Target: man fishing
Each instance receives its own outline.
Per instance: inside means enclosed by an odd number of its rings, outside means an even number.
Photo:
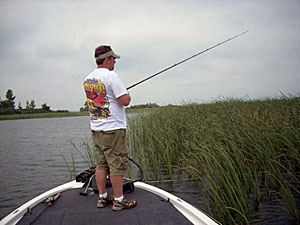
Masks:
[[[95,56],[97,68],[85,78],[84,83],[90,117],[90,122],[93,139],[96,149],[96,181],[99,191],[99,195],[97,207],[102,208],[113,202],[112,209],[115,211],[132,208],[136,206],[137,200],[128,200],[123,195],[123,179],[128,166],[128,151],[126,141],[126,123],[125,106],[129,105],[131,98],[127,90],[124,86],[119,77],[114,71],[115,60],[121,57],[114,53],[110,46],[100,46],[95,49]],[[114,198],[106,192],[106,185],[108,170],[109,172],[114,194]]]

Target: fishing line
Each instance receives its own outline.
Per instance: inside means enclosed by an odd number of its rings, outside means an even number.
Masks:
[[[179,62],[175,63],[175,64],[164,69],[142,80],[128,87],[127,86],[127,91],[128,90],[150,79],[172,68],[189,60],[206,52],[223,44],[240,36],[248,32],[248,30],[247,30],[226,40],[219,43],[200,52],[189,57]]]

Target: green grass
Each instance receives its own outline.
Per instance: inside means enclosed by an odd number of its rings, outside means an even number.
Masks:
[[[146,174],[145,178],[149,179],[149,171],[159,179],[162,166],[167,171],[171,180],[178,172],[183,170],[192,177],[198,178],[201,189],[206,196],[207,206],[216,219],[225,224],[250,224],[250,217],[269,196],[273,195],[277,196],[279,202],[298,223],[299,221],[299,212],[296,207],[294,198],[290,191],[299,192],[299,185],[300,157],[299,153],[300,147],[300,97],[288,98],[246,101],[241,99],[231,99],[220,101],[210,104],[197,104],[191,103],[179,107],[163,108],[149,114],[130,119],[129,124],[129,137],[131,153],[139,162]],[[262,189],[267,190],[270,195],[263,193]]]

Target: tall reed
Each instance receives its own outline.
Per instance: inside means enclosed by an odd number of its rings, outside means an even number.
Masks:
[[[71,180],[75,179],[76,175],[80,172],[82,172],[83,171],[78,171],[78,168],[80,164],[84,164],[84,167],[79,169],[94,167],[95,165],[95,148],[93,144],[92,145],[92,140],[88,140],[78,144],[74,143],[76,142],[71,142],[72,147],[69,155],[64,154],[62,151],[58,150],[63,159],[66,166],[69,172]]]
[[[129,124],[130,147],[132,152],[141,164],[145,171],[148,169],[158,177],[160,176],[159,168],[164,167],[172,178],[180,167],[192,176],[199,178],[199,182],[207,198],[208,207],[216,218],[224,224],[250,224],[251,215],[268,197],[262,190],[278,194],[282,206],[299,222],[299,214],[290,191],[299,193],[299,178],[296,174],[300,167],[300,97],[288,98],[260,100],[227,99],[210,104],[199,104],[191,103],[173,108],[167,107],[154,112],[148,115],[142,115],[137,118],[130,119]]]

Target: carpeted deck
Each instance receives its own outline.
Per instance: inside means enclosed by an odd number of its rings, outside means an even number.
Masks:
[[[116,225],[138,225],[136,224],[144,225],[165,224],[176,225],[176,224],[180,225],[191,224],[181,213],[172,206],[172,204],[153,194],[143,190],[136,188],[134,192],[124,195],[129,199],[136,199],[138,203],[136,208],[124,210],[117,212],[112,211],[111,205],[100,209],[96,207],[98,194],[93,194],[86,196],[78,195],[83,189],[75,189],[62,192],[60,198],[42,214],[38,219],[34,221],[33,225],[97,225],[103,224]],[[29,225],[46,206],[46,204],[41,203],[32,209],[32,213],[27,213],[17,225]]]

